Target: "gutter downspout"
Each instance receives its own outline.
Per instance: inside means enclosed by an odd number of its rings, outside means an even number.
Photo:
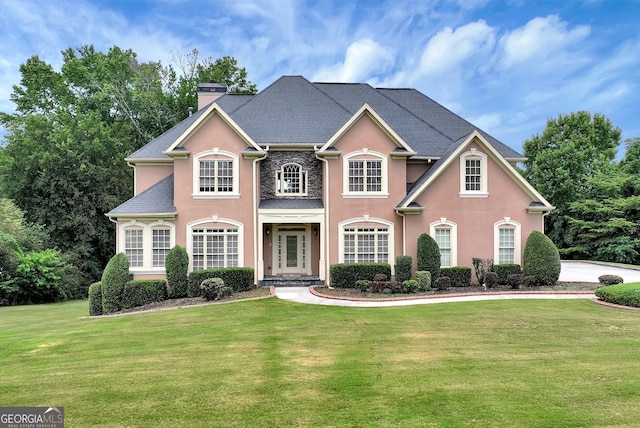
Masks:
[[[254,279],[256,286],[259,284],[258,276],[265,271],[259,268],[259,258],[258,249],[262,247],[263,243],[262,238],[262,231],[258,235],[259,230],[258,199],[258,190],[257,190],[259,182],[257,175],[257,163],[267,158],[269,149],[267,146],[264,156],[255,158],[252,165],[253,171],[253,183],[252,187],[253,191],[253,233],[254,269]]]
[[[329,263],[329,259],[328,255],[330,246],[329,245],[330,239],[329,222],[330,206],[329,197],[330,193],[328,184],[327,183],[329,171],[329,165],[328,160],[318,156],[316,151],[315,157],[325,164],[325,171],[323,179],[323,184],[325,192],[325,223],[322,228],[324,239],[321,239],[321,261],[324,257],[324,271],[320,273],[321,279],[324,279],[325,285],[330,286]]]

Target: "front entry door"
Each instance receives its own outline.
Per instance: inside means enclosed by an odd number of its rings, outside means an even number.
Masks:
[[[307,274],[308,256],[308,245],[307,232],[305,227],[281,227],[276,234],[276,250],[274,253],[276,270],[275,274]]]

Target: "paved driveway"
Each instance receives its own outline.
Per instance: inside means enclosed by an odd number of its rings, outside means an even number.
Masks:
[[[570,261],[563,261],[559,281],[586,282],[598,282],[598,277],[607,274],[617,275],[623,278],[625,283],[640,282],[640,269],[636,270],[627,268],[623,268],[588,262]]]

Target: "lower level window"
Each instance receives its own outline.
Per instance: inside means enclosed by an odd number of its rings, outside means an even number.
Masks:
[[[499,231],[499,246],[498,253],[499,257],[498,264],[511,264],[515,263],[515,232],[513,228],[500,228]]]
[[[388,263],[389,254],[388,232],[388,228],[382,227],[375,227],[371,228],[344,228],[344,263],[363,263],[367,262]]]
[[[238,228],[209,228],[207,229],[194,229],[192,233],[193,243],[192,251],[193,263],[193,270],[200,270],[216,268],[234,267],[238,266]]]
[[[153,254],[152,267],[165,267],[165,260],[166,256],[170,249],[170,229],[152,229],[152,250]]]
[[[125,232],[125,253],[129,261],[130,267],[143,267],[143,229],[126,229]]]
[[[441,266],[451,266],[451,228],[439,228],[435,230],[435,240],[438,245],[440,249],[441,262]]]

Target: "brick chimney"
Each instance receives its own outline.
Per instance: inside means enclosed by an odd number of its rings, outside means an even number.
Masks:
[[[200,109],[214,101],[223,95],[227,93],[227,88],[226,84],[216,82],[212,80],[212,81],[204,83],[200,83],[197,88],[198,102],[198,109]]]

